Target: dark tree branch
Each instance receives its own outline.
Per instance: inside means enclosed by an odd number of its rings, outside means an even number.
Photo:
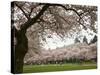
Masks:
[[[33,9],[32,7],[29,14],[29,18],[31,16]]]
[[[85,30],[86,28],[86,26],[83,26],[85,25],[80,22],[81,18],[82,20],[82,15],[84,14],[79,14],[77,11],[77,10],[70,8],[67,9],[66,7],[60,4],[52,4],[55,6],[60,6],[66,10],[67,11],[71,10],[71,11],[75,12],[78,16],[79,18],[79,22],[78,20],[79,24],[81,24],[82,25]]]
[[[38,7],[39,6],[41,5],[39,4],[31,8],[30,12],[29,13],[29,17],[30,17],[34,9]]]
[[[46,11],[48,7],[51,6],[59,6],[63,8],[67,11],[71,10],[72,11],[73,11],[80,17],[79,13],[74,9],[70,8],[67,9],[66,7],[60,4],[45,4],[40,12],[33,18],[28,21],[23,25],[21,29],[24,30],[25,30],[35,23],[37,22],[37,21],[40,17],[45,11],[45,9]]]
[[[60,4],[53,4],[53,6],[60,6],[65,9],[66,11],[69,11],[69,10],[75,12],[79,18],[79,20],[77,22],[79,22],[79,24],[81,24],[85,30],[86,29],[86,26],[84,26],[84,24],[81,23],[80,20],[82,20],[82,16],[84,13],[80,14],[77,12],[78,11],[72,8],[69,8],[67,9],[66,7]],[[85,13],[86,13],[86,12]]]
[[[82,13],[81,15],[77,12],[78,11],[72,8],[67,8],[64,6],[60,4],[52,4],[46,3],[48,4],[45,4],[40,12],[33,18],[32,18],[22,25],[21,29],[24,30],[26,30],[27,29],[35,23],[37,22],[37,20],[42,16],[40,15],[44,15],[43,14],[47,9],[49,6],[59,6],[63,8],[67,11],[69,11],[69,10],[74,12],[78,15],[79,19],[79,22],[84,28],[87,28],[82,24],[80,22],[80,21],[82,18],[81,19]]]
[[[63,8],[67,11],[71,11],[75,12],[80,18],[80,14],[77,12],[78,11],[72,8],[67,8],[64,6],[60,4],[51,4],[51,6],[59,6]]]
[[[22,30],[26,30],[35,23],[36,23],[38,19],[39,19],[42,14],[43,16],[43,14],[47,9],[47,8],[51,5],[47,4],[45,5],[44,5],[42,9],[36,16],[25,23],[24,24],[21,28]]]
[[[23,7],[19,6],[15,1],[15,4],[23,13],[28,20],[31,18],[25,13],[25,11],[21,8]]]

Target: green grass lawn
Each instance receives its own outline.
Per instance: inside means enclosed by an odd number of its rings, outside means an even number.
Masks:
[[[61,64],[63,65],[55,64],[52,64],[48,65],[24,65],[24,67],[23,72],[26,73],[30,73],[41,72],[45,72],[58,71],[63,71],[74,70],[78,70],[91,69],[96,69],[97,67],[97,65],[95,64]]]

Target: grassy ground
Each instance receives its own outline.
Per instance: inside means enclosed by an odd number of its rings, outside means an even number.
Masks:
[[[41,72],[45,72],[58,71],[63,71],[74,70],[78,70],[91,69],[96,69],[97,68],[96,64],[61,64],[63,65],[55,64],[51,64],[49,65],[24,65],[24,69],[23,72],[26,73],[30,73]]]

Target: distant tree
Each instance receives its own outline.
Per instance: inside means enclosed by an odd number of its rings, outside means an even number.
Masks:
[[[97,41],[97,36],[95,34],[94,38],[90,41],[90,44],[96,43]]]
[[[86,36],[84,36],[83,40],[83,44],[84,43],[88,44],[88,40],[87,40]]]
[[[80,43],[80,41],[76,36],[75,41],[75,43]]]

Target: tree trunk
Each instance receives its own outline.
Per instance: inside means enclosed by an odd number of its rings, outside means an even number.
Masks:
[[[28,40],[25,34],[27,29],[35,23],[36,23],[36,22],[45,11],[45,9],[46,11],[49,6],[49,4],[46,4],[39,13],[40,14],[38,14],[33,18],[30,20],[29,20],[23,24],[21,28],[20,29],[22,30],[17,30],[14,26],[11,27],[13,27],[11,31],[11,38],[12,36],[11,43],[11,48],[12,46],[11,51],[11,72],[14,73],[22,73],[23,71],[23,63],[24,57],[28,50]],[[15,37],[17,42],[15,46],[14,44],[14,37]],[[14,7],[14,2],[13,2],[11,7]],[[13,26],[14,23],[14,21],[10,23],[12,23]]]
[[[14,47],[15,45],[14,49],[14,53],[13,51],[14,55],[14,59],[13,60],[14,64],[12,65],[14,65],[13,69],[13,73],[22,73],[23,71],[24,60],[23,62],[24,58],[24,57],[28,50],[28,40],[25,34],[27,32],[25,31],[19,30],[21,31],[15,30],[16,46],[15,44]]]

